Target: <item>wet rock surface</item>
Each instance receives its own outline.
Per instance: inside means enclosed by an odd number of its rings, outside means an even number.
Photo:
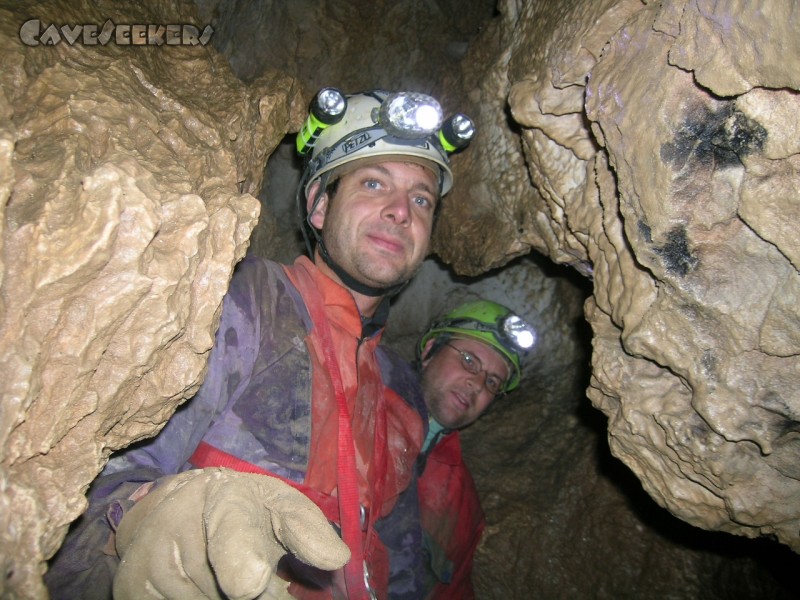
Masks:
[[[268,153],[303,114],[292,78],[273,72],[248,88],[233,76],[226,62],[208,46],[142,47],[73,43],[27,46],[20,41],[20,27],[30,19],[39,19],[37,40],[46,35],[48,24],[93,24],[99,28],[110,18],[129,23],[190,23],[193,6],[182,3],[140,3],[121,14],[116,4],[49,2],[19,10],[5,4],[1,7],[3,68],[0,114],[2,122],[2,186],[0,193],[2,260],[0,315],[2,486],[0,529],[3,597],[42,597],[43,560],[57,549],[68,525],[85,508],[84,491],[112,451],[157,432],[179,403],[192,395],[201,382],[221,302],[234,264],[243,256],[260,208],[256,199]]]
[[[255,229],[251,251],[287,260],[303,248],[292,232],[295,165],[282,144],[265,175],[264,164],[286,133],[300,128],[310,91],[327,84],[353,91],[370,87],[407,87],[437,93],[447,108],[475,116],[480,135],[468,151],[453,158],[457,183],[438,220],[432,260],[397,300],[387,338],[412,357],[415,334],[428,320],[475,294],[490,297],[524,312],[543,333],[526,370],[523,391],[508,396],[464,435],[465,450],[487,511],[488,529],[476,560],[478,598],[790,598],[799,592],[791,573],[800,553],[800,399],[798,395],[798,172],[798,17],[790,2],[597,0],[399,3],[187,2],[39,3],[22,11],[12,2],[0,2],[0,217],[0,356],[2,375],[0,549],[2,597],[44,598],[40,574],[84,504],[83,492],[113,450],[154,433],[199,384],[228,277]],[[19,27],[31,18],[63,24],[122,22],[212,24],[215,32],[207,46],[142,47],[74,44],[32,47],[21,44]]]
[[[754,537],[773,536],[796,551],[800,550],[800,482],[793,468],[798,452],[798,341],[789,304],[794,306],[798,272],[792,256],[798,233],[776,226],[770,217],[748,218],[762,208],[791,221],[792,188],[796,188],[797,119],[762,118],[773,107],[797,106],[797,94],[761,86],[798,86],[777,67],[783,59],[777,45],[764,44],[763,51],[732,71],[727,78],[750,77],[733,91],[721,84],[722,61],[712,77],[702,65],[696,73],[681,49],[714,43],[700,32],[724,22],[751,22],[751,26],[733,26],[723,51],[737,56],[749,53],[746,43],[737,51],[734,45],[784,17],[784,3],[731,4],[708,13],[704,3],[648,5],[609,3],[597,23],[619,26],[601,47],[591,48],[599,32],[589,29],[581,42],[598,60],[585,62],[585,123],[600,148],[575,166],[572,176],[587,175],[580,194],[552,195],[551,202],[562,202],[564,239],[580,240],[594,273],[594,294],[585,310],[594,331],[593,375],[588,396],[608,416],[610,449],[635,472],[650,495],[674,514],[696,526]],[[525,130],[522,138],[532,156],[543,133],[532,115],[539,111],[545,118],[570,119],[531,101],[566,82],[535,80],[535,73],[512,84],[511,110]],[[564,179],[564,171],[541,164],[533,176],[555,190]],[[550,73],[563,73],[575,64],[558,55],[549,62]],[[577,133],[563,141],[554,127],[548,142],[567,146]],[[548,46],[555,47],[560,37],[554,35]],[[757,10],[761,19],[747,20]],[[592,218],[584,216],[593,203]]]

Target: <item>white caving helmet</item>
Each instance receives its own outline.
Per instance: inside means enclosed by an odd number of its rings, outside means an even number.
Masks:
[[[312,183],[326,173],[347,171],[346,165],[355,161],[373,157],[382,162],[393,158],[418,163],[438,171],[441,195],[446,194],[451,189],[453,180],[448,154],[466,146],[474,135],[474,126],[471,120],[463,114],[458,114],[443,123],[442,110],[438,102],[432,97],[414,92],[390,92],[377,90],[345,96],[334,88],[323,88],[314,98],[308,119],[297,137],[298,152],[309,156],[303,179],[304,192],[306,196]]]

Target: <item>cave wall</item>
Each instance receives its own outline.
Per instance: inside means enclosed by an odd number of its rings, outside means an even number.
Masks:
[[[798,321],[797,296],[798,17],[792,2],[594,0],[470,2],[233,2],[45,2],[21,9],[15,2],[0,2],[0,42],[4,58],[0,91],[0,329],[1,393],[0,596],[43,598],[40,574],[83,505],[85,489],[113,450],[156,432],[177,405],[198,387],[227,281],[261,213],[262,253],[278,255],[284,224],[262,190],[264,162],[283,137],[301,124],[309,91],[330,83],[349,89],[409,87],[442,94],[445,106],[475,116],[480,136],[468,151],[454,158],[457,184],[437,224],[434,247],[445,266],[426,266],[423,282],[489,274],[473,291],[448,283],[424,304],[427,317],[477,290],[522,302],[534,317],[554,318],[552,345],[565,352],[539,356],[526,381],[530,393],[489,414],[464,436],[490,521],[475,577],[480,597],[556,597],[556,592],[624,598],[624,590],[658,590],[664,597],[687,598],[713,580],[718,557],[686,553],[649,531],[598,460],[595,417],[587,415],[575,320],[579,293],[571,284],[544,282],[535,266],[513,262],[536,251],[580,274],[593,288],[584,313],[593,330],[591,402],[607,416],[608,444],[659,506],[696,527],[750,537],[769,535],[797,553],[800,507],[797,375]],[[47,23],[214,23],[213,47],[23,46],[18,27],[33,16]],[[413,326],[401,303],[420,308],[418,288],[396,302],[400,338]],[[649,581],[654,562],[663,576]]]
[[[31,18],[60,25],[119,23],[192,23],[193,5],[179,2],[103,3],[42,2],[22,8],[16,3],[0,4],[0,42],[3,61],[0,95],[0,244],[0,384],[1,404],[0,595],[4,597],[42,598],[44,562],[59,546],[68,526],[86,506],[83,494],[112,451],[157,432],[181,400],[191,397],[201,382],[221,303],[234,264],[243,256],[260,210],[254,194],[260,190],[265,159],[285,134],[304,119],[305,101],[290,76],[267,72],[249,86],[234,77],[226,61],[209,46],[142,47],[72,44],[28,46],[21,43],[19,28]]]
[[[793,2],[637,2],[561,2],[557,11],[537,2],[501,2],[501,15],[472,45],[465,60],[464,95],[479,98],[480,124],[491,123],[491,135],[462,158],[472,214],[445,213],[437,253],[464,273],[478,273],[532,247],[592,278],[593,292],[584,311],[594,333],[589,399],[608,416],[608,440],[612,453],[630,467],[652,499],[682,520],[705,529],[778,540],[796,552],[800,549],[800,486],[798,475],[798,316],[797,289],[798,91],[797,12]],[[607,590],[610,583],[589,571],[583,580],[554,575],[564,589]],[[542,535],[541,524],[498,537],[492,548],[514,548],[524,535]],[[576,543],[553,564],[560,566],[595,537],[562,532]],[[513,586],[510,580],[485,569],[480,574],[496,586]],[[499,221],[504,235],[480,236],[486,224]],[[478,240],[473,249],[445,242],[454,239]],[[524,563],[547,580],[531,558]],[[591,514],[586,506],[569,514]],[[630,546],[620,543],[615,559]],[[516,126],[523,145],[514,145]]]
[[[610,1],[560,3],[557,11],[540,2],[502,3],[502,15],[471,47],[463,65],[480,67],[464,80],[470,99],[479,96],[484,135],[463,159],[465,176],[459,182],[476,209],[465,217],[445,208],[437,252],[461,272],[480,272],[532,247],[592,277],[594,291],[584,310],[593,331],[593,373],[588,393],[593,404],[607,415],[611,451],[634,471],[649,494],[670,512],[699,527],[751,537],[769,536],[800,552],[800,428],[798,305],[797,220],[799,97],[798,13],[793,2]],[[514,128],[503,127],[505,98],[523,145],[512,152]],[[479,235],[486,222],[498,222],[503,235]],[[451,239],[474,240],[471,244],[450,245]]]

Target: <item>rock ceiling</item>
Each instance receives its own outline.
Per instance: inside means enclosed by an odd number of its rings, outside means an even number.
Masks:
[[[455,158],[458,205],[445,208],[436,233],[435,252],[459,274],[475,276],[535,250],[575,269],[592,282],[584,313],[593,331],[589,400],[607,416],[609,447],[660,505],[693,526],[750,537],[769,536],[800,553],[800,360],[798,190],[800,186],[800,15],[791,0],[663,0],[565,0],[557,4],[504,0],[478,31],[469,14],[441,0],[432,19],[455,20],[447,44],[428,43],[435,33],[403,36],[405,60],[356,69],[339,52],[377,52],[358,21],[378,22],[342,3],[323,4],[310,14],[285,14],[290,23],[327,23],[321,36],[297,27],[296,36],[310,41],[282,58],[284,70],[251,70],[238,60],[246,35],[230,36],[221,56],[212,46],[138,47],[77,42],[35,47],[21,43],[20,26],[33,17],[45,24],[202,23],[194,5],[177,1],[134,3],[43,2],[19,12],[15,3],[0,2],[0,50],[3,60],[0,106],[0,356],[1,368],[0,560],[5,570],[4,597],[43,597],[40,573],[85,503],[83,493],[112,451],[157,431],[177,405],[197,390],[229,273],[245,251],[258,217],[264,163],[283,137],[301,124],[310,88],[349,69],[354,90],[370,79],[382,86],[423,85],[444,95],[446,105],[474,114],[481,134],[469,152]],[[420,26],[406,2],[375,26],[381,35]],[[419,75],[427,63],[443,66],[433,82]],[[214,14],[215,3],[198,1],[200,14]],[[325,75],[313,61],[324,50]]]

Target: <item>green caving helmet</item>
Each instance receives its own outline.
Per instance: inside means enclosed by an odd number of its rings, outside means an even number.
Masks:
[[[441,335],[446,334],[472,338],[485,343],[492,347],[511,363],[514,371],[502,391],[510,391],[518,386],[521,376],[521,358],[535,345],[536,337],[534,329],[520,317],[504,306],[488,300],[481,300],[463,304],[432,324],[421,338],[418,348],[420,357],[428,341]]]

